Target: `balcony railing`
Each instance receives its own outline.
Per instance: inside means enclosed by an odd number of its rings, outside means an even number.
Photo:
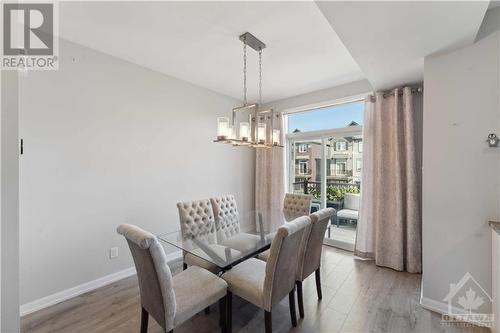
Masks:
[[[319,192],[321,191],[321,182],[313,181],[305,180],[293,183],[293,192],[299,194],[309,194],[316,191]],[[333,186],[343,188],[355,187],[359,190],[361,185],[358,183],[347,183],[341,182],[327,181],[327,186]]]
[[[328,172],[327,175],[328,176],[352,176],[353,174],[352,170],[330,170],[329,174]]]
[[[342,206],[343,199],[345,192],[354,193],[360,193],[360,183],[348,183],[329,180],[327,178],[327,199],[328,207],[332,206],[338,209]],[[316,199],[320,199],[321,195],[321,182],[305,180],[292,183],[293,193],[298,194],[311,194]]]

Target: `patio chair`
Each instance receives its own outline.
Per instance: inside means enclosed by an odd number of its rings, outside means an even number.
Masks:
[[[341,220],[354,221],[358,222],[357,221],[359,216],[360,200],[360,194],[346,193],[344,197],[344,204],[343,209],[337,211],[336,222],[338,228]]]

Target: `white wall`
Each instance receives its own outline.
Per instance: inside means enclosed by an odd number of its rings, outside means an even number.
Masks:
[[[18,148],[18,72],[4,70],[1,74],[1,115],[0,120],[1,144],[0,148],[1,154],[1,169],[0,180],[1,184],[0,199],[1,220],[0,227],[0,264],[1,277],[0,281],[1,293],[0,303],[1,307],[1,322],[0,331],[7,333],[20,331],[19,314],[19,181]]]
[[[489,133],[500,133],[500,103],[499,98],[500,82],[500,35],[496,33],[470,46],[451,53],[427,57],[425,61],[423,173],[423,259],[422,304],[439,308],[449,289],[449,284],[458,282],[466,272],[470,272],[487,292],[491,293],[491,238],[487,220],[499,218],[500,190],[500,148],[487,148],[485,140]]]
[[[238,101],[69,42],[61,40],[59,71],[31,72],[20,80],[20,133],[25,143],[25,153],[20,160],[21,220],[20,224],[21,300],[22,304],[133,266],[126,243],[114,230],[120,223],[134,223],[157,234],[179,229],[176,202],[234,193],[241,211],[251,210],[254,205],[254,151],[211,142],[216,134],[216,117],[229,114]],[[119,246],[119,259],[109,260],[109,248]]]
[[[499,30],[500,30],[500,7],[496,7],[489,9],[486,13],[477,35],[476,37],[476,41],[482,39]]]

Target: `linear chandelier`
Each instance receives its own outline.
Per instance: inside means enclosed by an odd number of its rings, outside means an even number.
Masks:
[[[230,144],[234,146],[243,146],[259,148],[283,147],[280,143],[280,130],[275,128],[275,122],[280,116],[271,109],[261,110],[258,106],[262,104],[262,52],[266,45],[250,33],[247,32],[238,37],[243,44],[243,105],[232,109],[231,117],[217,117],[217,138],[214,142]],[[247,103],[247,45],[259,53],[259,103]],[[248,121],[244,121],[240,122],[237,128],[235,125],[236,112],[249,112]],[[238,133],[235,132],[238,127]]]

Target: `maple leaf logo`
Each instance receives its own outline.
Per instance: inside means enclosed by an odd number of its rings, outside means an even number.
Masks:
[[[477,310],[484,302],[484,301],[483,297],[478,296],[477,298],[476,296],[476,292],[470,288],[466,291],[465,296],[461,296],[458,300],[458,304],[462,306],[464,310],[468,310],[470,312],[473,310]]]

